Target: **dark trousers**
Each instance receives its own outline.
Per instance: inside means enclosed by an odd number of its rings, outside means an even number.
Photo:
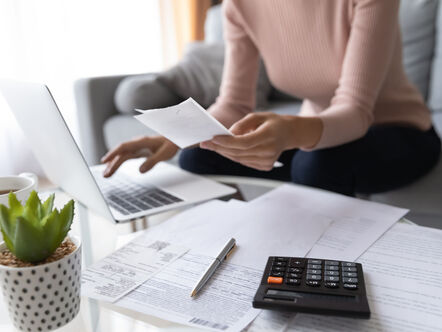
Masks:
[[[395,189],[410,183],[430,171],[437,162],[441,151],[441,142],[433,128],[425,132],[408,127],[388,126],[373,126],[365,136],[355,141],[340,146],[307,152],[300,150],[289,150],[282,153],[279,159],[285,166],[267,171],[261,171],[253,169],[232,161],[212,151],[196,148],[183,150],[180,156],[180,166],[189,171],[200,174],[217,174],[265,178],[286,181],[319,188],[351,196],[357,193],[366,194],[377,193]]]

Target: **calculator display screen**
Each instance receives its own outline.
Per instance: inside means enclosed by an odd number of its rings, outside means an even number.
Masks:
[[[266,295],[269,297],[276,298],[272,296],[282,296],[286,298],[295,299],[302,299],[321,300],[325,300],[337,302],[358,302],[358,298],[354,296],[340,295],[321,294],[317,293],[312,293],[302,292],[283,290],[267,289]]]

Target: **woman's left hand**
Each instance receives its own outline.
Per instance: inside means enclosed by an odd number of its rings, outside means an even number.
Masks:
[[[268,171],[272,169],[275,162],[283,151],[290,148],[290,144],[293,133],[293,122],[296,117],[280,115],[268,112],[262,112],[258,113],[251,113],[233,125],[229,130],[236,136],[216,136],[212,140],[201,143],[199,147],[214,151],[234,161],[246,166],[260,170]]]

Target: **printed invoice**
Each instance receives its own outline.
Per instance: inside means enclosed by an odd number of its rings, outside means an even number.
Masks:
[[[147,238],[143,236],[132,241],[82,272],[82,283],[81,287],[82,295],[105,301],[114,302],[134,289],[163,268],[188,251],[185,247],[174,245],[167,242]]]

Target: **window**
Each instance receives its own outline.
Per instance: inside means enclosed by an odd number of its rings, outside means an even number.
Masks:
[[[161,41],[159,0],[0,0],[0,77],[40,82],[48,85],[73,133],[78,138],[73,91],[73,81],[82,77],[138,73],[157,71],[163,67],[163,58]],[[35,163],[30,161],[30,152],[14,120],[4,102],[0,99],[0,174],[18,173],[23,170],[36,170]]]

